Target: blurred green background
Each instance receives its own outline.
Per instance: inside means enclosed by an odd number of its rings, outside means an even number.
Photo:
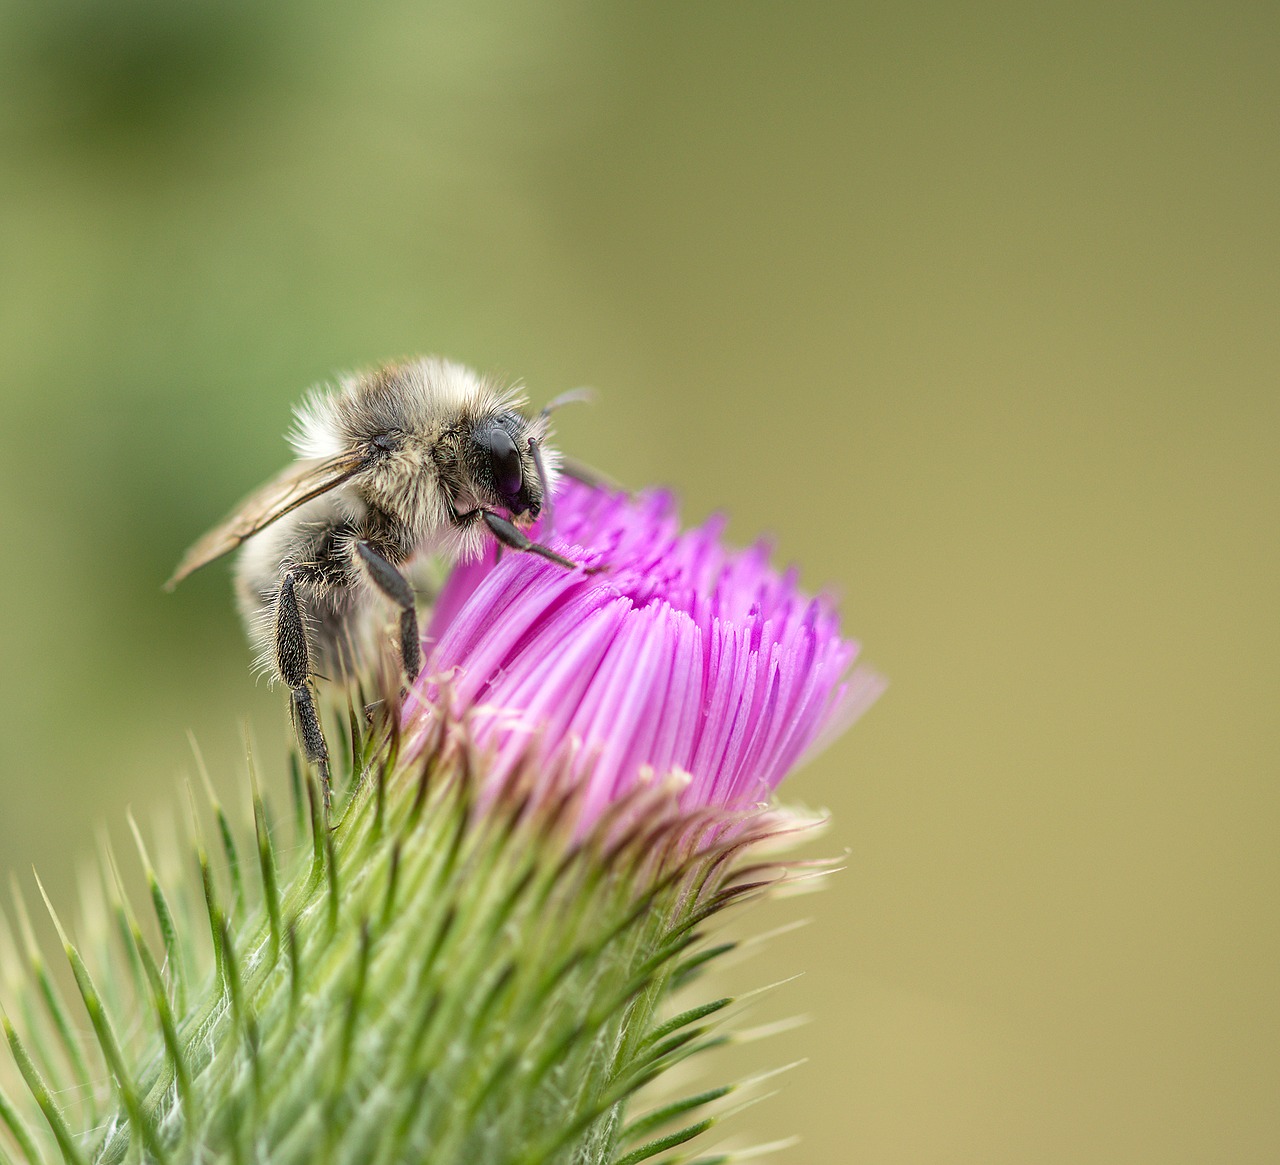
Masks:
[[[28,876],[33,861],[64,904],[99,826],[179,813],[192,729],[224,790],[242,783],[241,720],[250,719],[269,768],[284,754],[285,701],[254,682],[222,565],[164,596],[158,587],[188,543],[287,457],[281,437],[301,390],[338,370],[412,352],[439,352],[526,382],[535,401],[581,383],[601,389],[598,405],[560,414],[562,444],[630,484],[673,483],[693,520],[727,506],[737,540],[771,530],[810,585],[840,588],[848,627],[892,686],[863,723],[791,783],[789,794],[835,814],[819,852],[851,851],[825,893],[756,919],[814,918],[740,974],[748,984],[806,969],[776,1004],[817,1021],[760,1049],[761,1064],[808,1056],[775,1099],[738,1121],[761,1139],[803,1133],[785,1162],[1268,1162],[1280,1159],[1280,733],[1277,503],[1280,499],[1280,7],[1272,3],[877,4],[393,2],[343,6],[142,0],[58,0],[0,8],[0,512],[6,563],[0,575],[0,865]]]

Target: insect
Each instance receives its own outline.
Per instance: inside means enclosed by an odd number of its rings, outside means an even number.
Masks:
[[[304,755],[319,771],[327,805],[329,797],[329,755],[314,696],[314,678],[346,679],[358,673],[368,653],[373,615],[388,601],[399,611],[399,647],[404,675],[412,683],[423,664],[414,592],[401,570],[418,556],[432,553],[450,561],[478,556],[491,537],[502,547],[539,555],[569,570],[584,568],[530,538],[524,529],[541,513],[550,519],[550,497],[562,458],[544,443],[550,410],[580,394],[567,393],[530,418],[521,411],[522,400],[459,364],[429,356],[342,377],[336,389],[314,391],[297,410],[297,424],[290,438],[298,460],[256,491],[188,550],[164,589],[170,590],[194,571],[243,545],[236,569],[237,600],[250,637],[260,652],[259,665],[290,689],[292,719]]]

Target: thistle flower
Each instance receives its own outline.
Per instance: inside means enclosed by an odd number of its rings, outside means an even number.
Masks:
[[[720,546],[718,523],[682,534],[668,494],[625,497],[566,482],[558,498],[555,548],[606,571],[576,574],[522,555],[459,566],[444,589],[427,632],[429,668],[401,707],[386,699],[366,724],[363,696],[349,707],[345,783],[334,822],[324,820],[318,786],[295,769],[292,838],[253,782],[251,848],[259,876],[250,878],[229,816],[212,801],[221,858],[213,859],[197,825],[191,874],[158,875],[135,828],[153,919],[145,923],[122,889],[114,854],[104,853],[104,903],[86,906],[79,943],[53,915],[89,1025],[77,1018],[48,970],[19,899],[4,1023],[14,1070],[0,1064],[0,1165],[12,1160],[73,1162],[456,1163],[614,1165],[687,1160],[680,1147],[720,1120],[727,1097],[749,1093],[750,1080],[643,1105],[674,1065],[726,1039],[715,1027],[734,1010],[731,997],[672,1005],[727,944],[705,945],[708,920],[796,875],[787,868],[743,859],[792,823],[762,806],[791,765],[873,699],[879,681],[851,668],[857,647],[841,638],[830,601],[801,596],[792,575],[771,571],[765,546],[734,554]]]
[[[814,744],[845,725],[879,694],[880,679],[866,670],[848,676],[858,645],[840,637],[838,619],[828,597],[808,598],[798,590],[794,570],[781,575],[770,568],[767,542],[732,554],[721,544],[722,518],[682,533],[672,495],[655,490],[633,498],[566,480],[556,497],[554,549],[602,573],[571,573],[533,556],[490,557],[454,569],[427,632],[429,662],[408,715],[439,704],[443,696],[438,676],[449,675],[453,705],[475,709],[479,740],[494,748],[489,774],[499,781],[532,746],[545,762],[568,759],[585,789],[584,814],[591,819],[643,777],[679,773],[688,780],[680,802],[685,809],[714,805],[732,808],[767,801],[782,778]]]

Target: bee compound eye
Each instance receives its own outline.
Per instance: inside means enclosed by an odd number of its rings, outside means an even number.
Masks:
[[[476,444],[487,453],[494,487],[501,497],[513,500],[519,495],[523,484],[522,466],[519,451],[510,435],[503,428],[493,427],[477,431],[475,438]]]

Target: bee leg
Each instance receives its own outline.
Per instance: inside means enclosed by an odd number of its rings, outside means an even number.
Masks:
[[[284,683],[290,688],[292,717],[300,744],[307,760],[316,766],[320,774],[326,814],[331,804],[331,789],[328,751],[311,689],[310,654],[305,626],[295,591],[295,576],[290,572],[282,581],[277,598],[275,626],[275,648],[277,669]]]
[[[540,535],[544,538],[550,538],[554,530],[554,501],[538,441],[530,436],[528,440],[528,448],[535,467],[542,493],[542,497]],[[499,543],[499,553],[503,544]]]
[[[413,589],[401,573],[366,541],[357,541],[355,546],[369,577],[379,589],[400,608],[400,642],[404,672],[410,684],[417,679],[422,663],[421,644]]]
[[[482,509],[481,514],[486,524],[500,544],[517,551],[535,554],[570,570],[583,570],[587,573],[596,573],[604,568],[598,567],[586,567],[560,555],[549,548],[533,541],[507,519],[491,511]]]

